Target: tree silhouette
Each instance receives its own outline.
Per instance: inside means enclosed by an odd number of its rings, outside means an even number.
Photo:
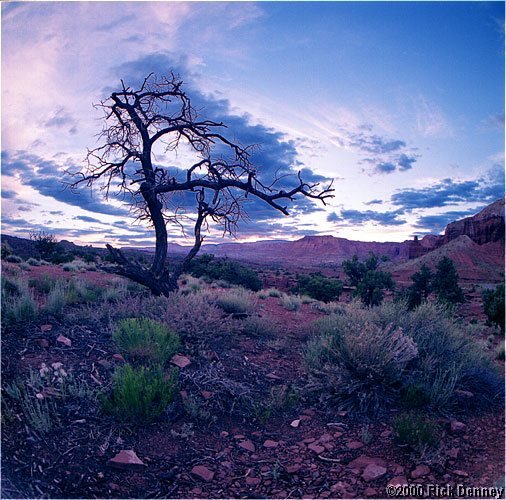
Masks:
[[[149,74],[136,91],[121,82],[121,89],[111,94],[109,98],[97,105],[105,111],[105,124],[100,137],[101,145],[88,152],[86,168],[76,174],[80,177],[71,185],[72,189],[83,183],[90,187],[99,181],[107,197],[116,186],[118,193],[131,198],[131,205],[138,219],[147,221],[155,230],[155,251],[151,265],[145,268],[141,263],[128,260],[120,250],[107,245],[115,266],[110,270],[148,287],[155,295],[166,295],[177,288],[177,279],[198,252],[204,239],[203,233],[211,221],[221,227],[225,233],[234,234],[238,223],[246,215],[243,207],[246,197],[255,197],[288,216],[286,203],[294,200],[297,195],[322,201],[333,196],[331,185],[319,190],[317,184],[307,184],[298,173],[295,187],[280,189],[280,176],[266,181],[260,180],[257,169],[250,161],[252,146],[244,146],[224,136],[225,124],[212,120],[201,119],[184,89],[182,80],[172,73],[165,78]],[[169,272],[168,259],[168,224],[175,224],[182,228],[190,220],[193,227],[194,244],[181,263]],[[183,175],[173,176],[167,167],[155,166],[155,155],[179,154],[185,157],[191,156]],[[189,213],[185,213],[182,202],[175,197],[179,193],[192,193],[194,209]]]
[[[411,276],[412,284],[408,289],[407,296],[409,309],[413,309],[422,303],[422,301],[426,301],[432,290],[432,284],[433,276],[429,267],[424,263],[419,270]]]
[[[432,282],[432,288],[439,301],[451,304],[463,303],[465,299],[462,289],[458,286],[458,273],[452,260],[445,256],[437,264],[435,273]]]

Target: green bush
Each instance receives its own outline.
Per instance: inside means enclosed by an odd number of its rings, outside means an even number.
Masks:
[[[115,415],[120,420],[140,424],[152,422],[160,416],[173,399],[176,386],[176,372],[172,369],[167,375],[160,366],[148,368],[142,366],[135,368],[127,364],[116,369],[113,378],[113,389],[111,394],[103,399],[103,408],[105,412]]]
[[[226,259],[215,259],[214,255],[205,254],[200,257],[193,259],[189,268],[190,273],[197,277],[206,276],[215,280],[224,280],[228,282],[254,291],[258,291],[262,289],[262,282],[257,273],[249,268],[236,262],[232,262]]]
[[[300,297],[292,295],[286,294],[282,294],[281,299],[281,304],[286,310],[291,311],[298,311],[302,305],[302,301]]]
[[[319,301],[325,302],[329,302],[338,300],[343,288],[342,283],[338,279],[325,277],[322,273],[318,272],[307,275],[297,275],[297,284],[294,291],[299,294],[304,294]]]
[[[40,261],[34,258],[30,257],[26,262],[31,266],[40,266]]]
[[[485,290],[482,295],[483,303],[483,307],[489,321],[491,323],[497,324],[504,333],[505,327],[505,284],[500,284],[493,290]]]
[[[9,255],[5,258],[6,262],[13,263],[19,263],[23,262],[23,259],[20,257],[16,255],[12,254],[13,255]]]
[[[229,291],[218,296],[215,300],[216,305],[222,309],[226,314],[249,314],[253,312],[255,308],[255,298],[252,293],[242,288],[237,288]]]
[[[112,336],[114,342],[120,351],[127,359],[147,364],[159,364],[163,366],[177,351],[181,345],[179,336],[163,324],[147,318],[128,318],[120,321],[114,330]]]
[[[407,445],[416,450],[421,451],[426,448],[433,446],[437,443],[438,437],[437,427],[434,421],[419,413],[414,413],[404,413],[400,415],[394,420],[393,427],[396,441],[402,445]]]
[[[282,292],[275,288],[271,288],[267,290],[267,293],[269,297],[274,297],[278,298],[282,296]]]
[[[253,315],[245,319],[242,323],[243,332],[249,335],[256,337],[263,337],[272,336],[276,333],[277,329],[273,322],[271,318]]]
[[[450,304],[454,304],[463,303],[465,299],[464,294],[458,283],[458,279],[459,277],[453,262],[450,258],[444,257],[436,264],[436,271],[432,280],[431,288],[435,293],[439,301]]]
[[[14,326],[21,326],[29,322],[36,320],[38,315],[38,307],[32,292],[28,287],[27,282],[19,280],[10,280],[2,278],[2,295],[1,299],[2,307],[2,320],[5,325]]]
[[[437,410],[447,410],[460,403],[455,394],[456,389],[468,390],[474,393],[473,403],[477,406],[500,404],[503,391],[501,376],[489,357],[462,329],[453,319],[446,308],[438,304],[424,303],[413,311],[408,311],[403,303],[389,303],[373,309],[362,309],[353,304],[318,321],[313,328],[316,337],[307,345],[305,359],[313,387],[330,404],[366,413],[385,409],[393,404],[413,404]]]

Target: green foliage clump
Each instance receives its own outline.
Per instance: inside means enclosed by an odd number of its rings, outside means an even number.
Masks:
[[[313,388],[330,404],[364,413],[372,413],[383,410],[395,403],[415,407],[425,407],[435,410],[448,410],[461,403],[455,395],[456,388],[474,392],[473,404],[477,406],[488,406],[499,404],[504,390],[501,377],[489,356],[466,334],[443,305],[435,303],[424,303],[412,311],[408,311],[403,303],[388,303],[373,309],[363,309],[354,304],[342,308],[340,312],[321,319],[313,326],[316,337],[307,345],[305,357]]]
[[[423,264],[418,272],[414,273],[411,277],[413,284],[407,289],[407,300],[409,309],[413,309],[418,306],[424,301],[426,301],[432,290],[432,284],[433,276],[429,267],[425,264]]]
[[[212,254],[205,254],[200,257],[193,259],[190,266],[189,272],[197,277],[206,276],[214,280],[224,280],[232,284],[244,287],[253,291],[258,291],[262,289],[262,282],[257,273],[251,269],[241,264],[224,259],[216,259]]]
[[[39,266],[41,265],[40,261],[34,258],[31,257],[25,262],[31,266],[35,266],[33,267]]]
[[[300,297],[288,294],[282,294],[281,299],[281,304],[286,310],[291,311],[298,311],[302,305],[302,301]]]
[[[394,420],[393,427],[396,441],[402,445],[407,445],[418,451],[434,446],[437,442],[438,436],[437,426],[434,421],[419,413],[409,412],[400,415]]]
[[[456,304],[464,302],[464,294],[458,283],[458,274],[452,260],[448,257],[444,257],[437,263],[435,273],[432,282],[432,288],[436,295],[439,301],[449,304]]]
[[[29,288],[26,281],[19,280],[10,280],[2,277],[1,301],[2,309],[2,322],[8,326],[22,326],[38,318],[39,309],[32,292]]]
[[[6,262],[19,264],[19,263],[23,262],[23,259],[17,255],[13,254],[5,257]]]
[[[390,273],[378,270],[379,260],[377,256],[371,254],[363,263],[359,261],[356,254],[351,260],[345,260],[342,264],[343,269],[349,280],[350,285],[355,287],[354,295],[360,298],[363,303],[368,306],[375,306],[380,304],[383,299],[385,289],[394,290],[394,283]]]
[[[485,290],[482,295],[484,310],[490,323],[497,324],[503,332],[505,328],[505,284],[500,284],[493,290]]]
[[[171,330],[165,325],[147,318],[129,318],[119,321],[114,330],[112,336],[114,342],[120,351],[127,359],[148,364],[157,364],[164,365],[177,351],[180,347],[181,343],[178,335]]]
[[[255,308],[255,298],[252,293],[242,288],[237,288],[229,291],[218,296],[215,300],[216,305],[222,309],[226,314],[249,314],[253,312]]]
[[[325,277],[322,273],[318,272],[307,275],[297,275],[297,284],[294,291],[297,293],[307,295],[319,301],[325,302],[329,302],[338,300],[343,288],[342,283],[338,279]]]
[[[115,415],[120,421],[127,421],[140,424],[152,422],[161,415],[173,398],[176,386],[176,372],[172,369],[167,375],[159,365],[148,368],[142,366],[135,368],[127,364],[116,369],[113,378],[113,389],[111,394],[103,399],[103,407],[105,412]]]

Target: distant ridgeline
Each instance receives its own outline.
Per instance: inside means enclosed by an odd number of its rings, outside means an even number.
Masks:
[[[425,236],[420,240],[416,237],[411,243],[409,249],[409,259],[415,259],[462,236],[466,236],[479,245],[483,245],[488,243],[501,242],[505,242],[505,200],[503,198],[488,206],[476,215],[459,220],[448,224],[445,230],[445,234],[440,236],[430,235]]]

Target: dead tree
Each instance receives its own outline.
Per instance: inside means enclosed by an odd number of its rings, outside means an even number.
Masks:
[[[166,295],[177,289],[177,278],[185,271],[205,240],[203,234],[211,221],[221,227],[225,233],[234,233],[239,220],[245,216],[243,205],[247,197],[256,197],[288,216],[286,203],[299,195],[325,202],[333,194],[331,185],[319,191],[318,185],[304,182],[299,172],[295,187],[285,190],[278,189],[280,179],[276,178],[268,185],[260,180],[257,170],[250,162],[251,146],[243,146],[226,138],[223,132],[226,128],[225,123],[200,119],[183,86],[183,82],[176,76],[160,77],[150,74],[136,91],[121,82],[121,89],[97,105],[105,111],[105,125],[99,137],[100,146],[88,152],[86,165],[72,186],[100,184],[107,197],[111,189],[118,188],[119,192],[130,197],[137,218],[148,221],[154,229],[156,238],[155,251],[150,268],[129,260],[119,249],[106,245],[116,265],[111,270],[149,288],[155,295]],[[190,221],[193,227],[194,244],[181,263],[169,272],[167,224],[177,224],[181,227]],[[183,174],[176,177],[170,174],[169,168],[154,165],[156,154],[183,153],[187,156],[191,152],[193,157]],[[183,211],[181,205],[172,206],[174,195],[183,192],[191,192],[194,197],[194,211],[188,214]]]

